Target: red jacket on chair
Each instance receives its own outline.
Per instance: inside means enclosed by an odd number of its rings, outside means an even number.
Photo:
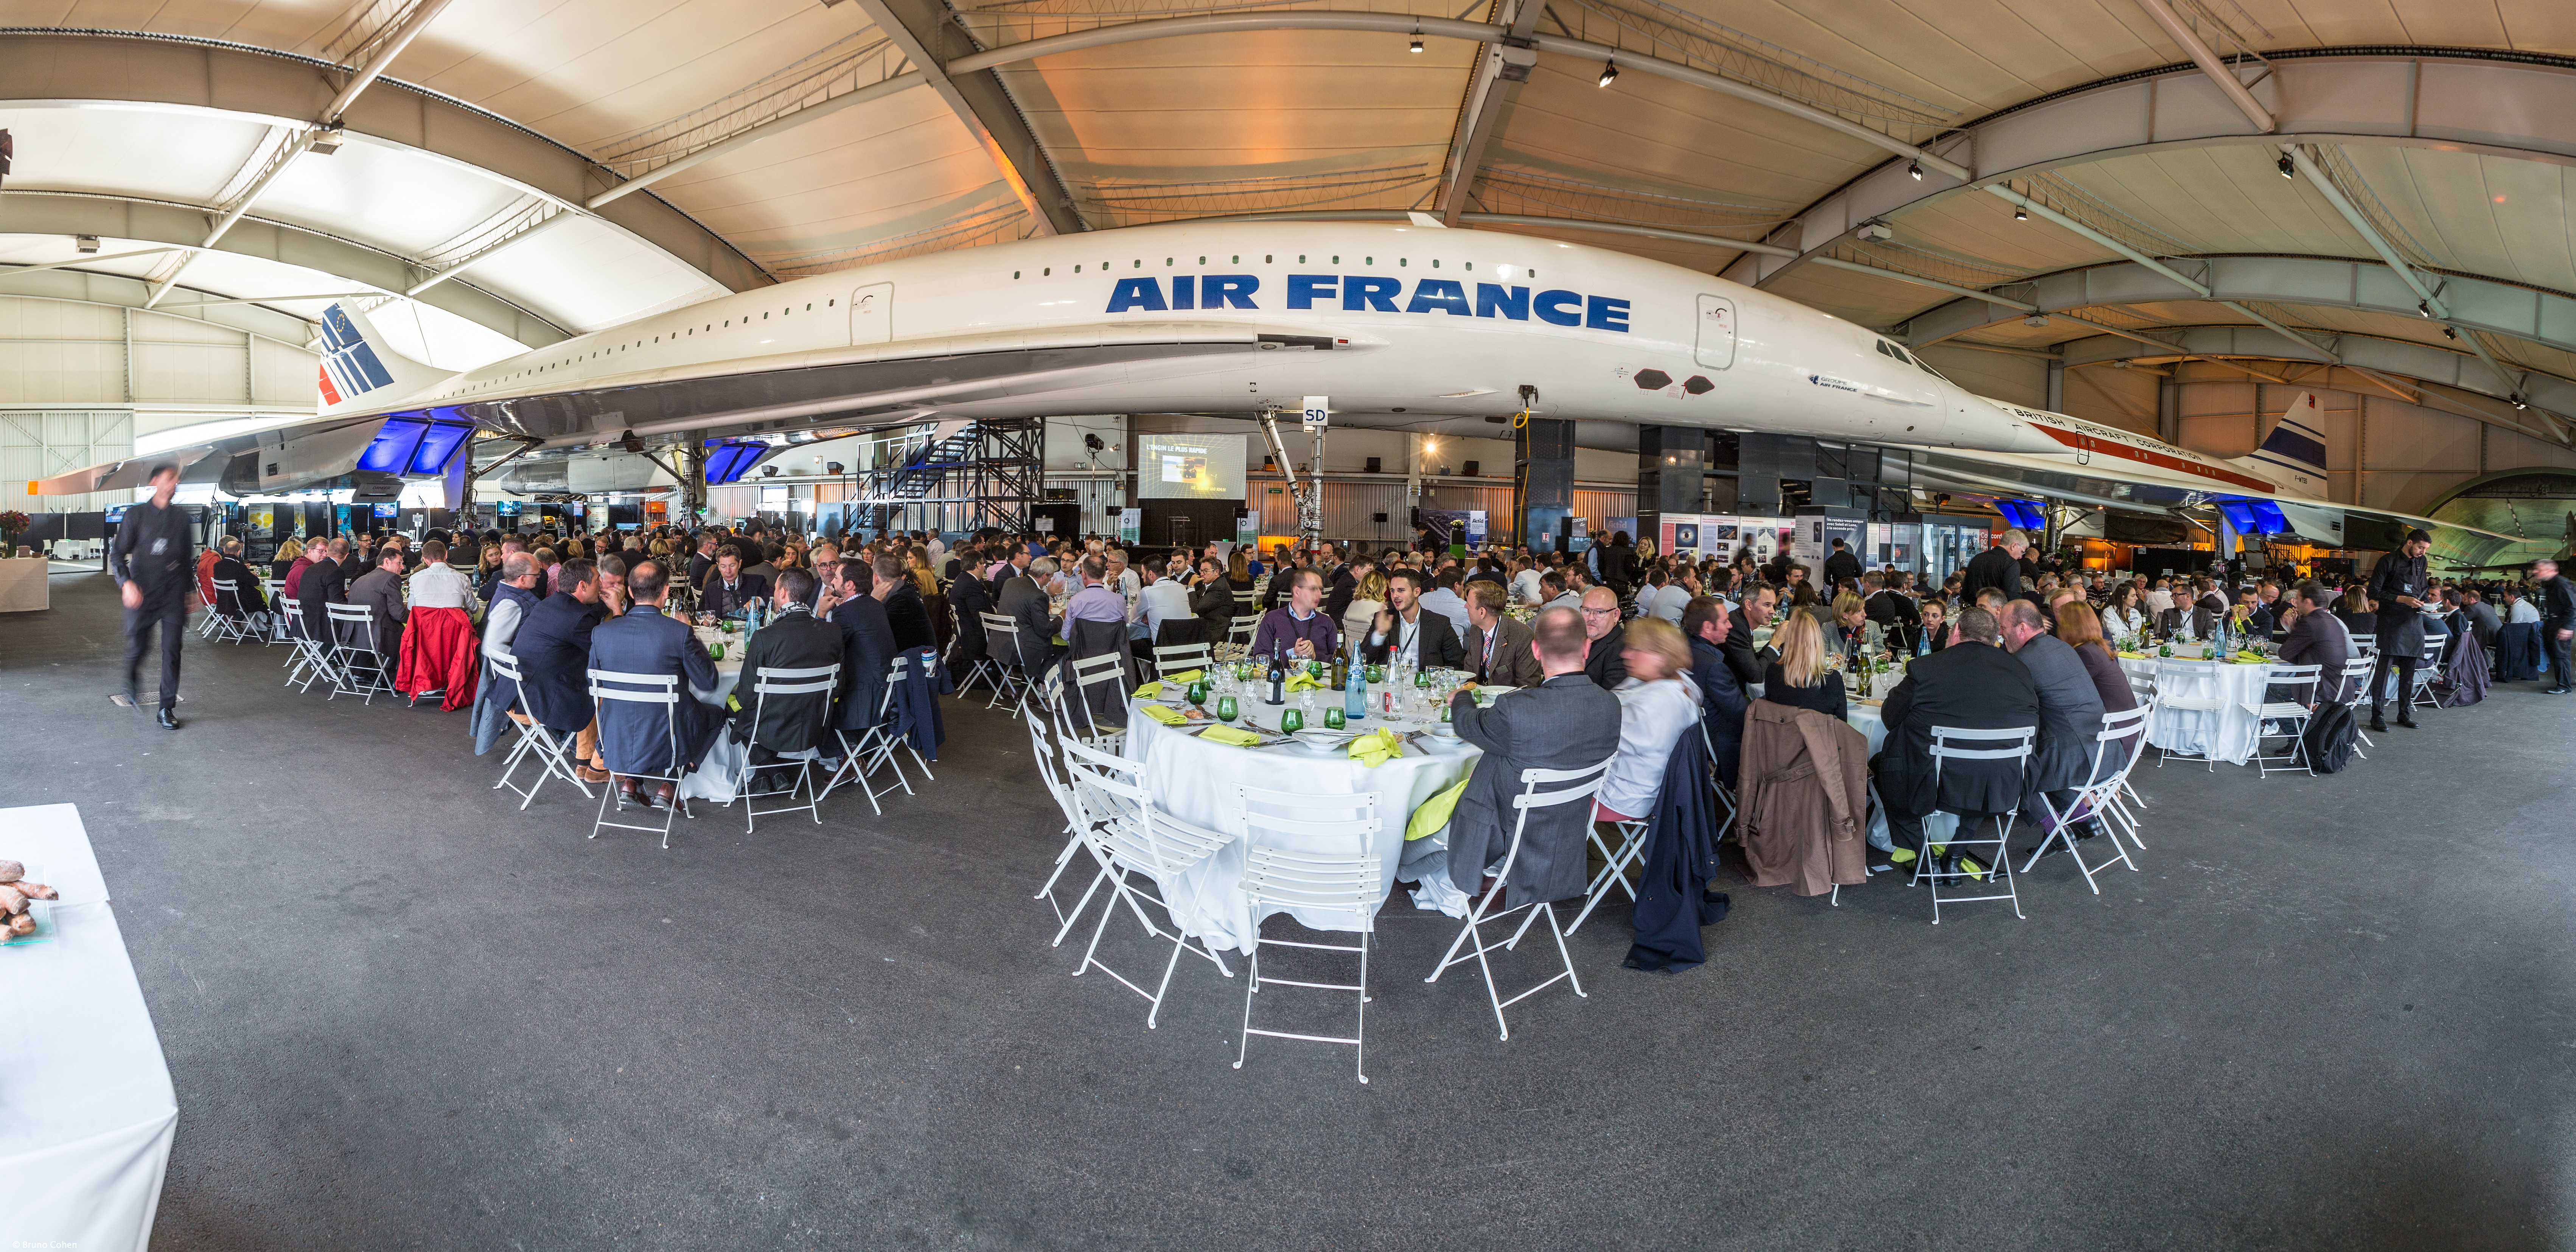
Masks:
[[[413,608],[403,631],[396,683],[397,691],[412,696],[443,688],[442,709],[450,712],[473,703],[479,676],[478,637],[466,612],[456,607]]]

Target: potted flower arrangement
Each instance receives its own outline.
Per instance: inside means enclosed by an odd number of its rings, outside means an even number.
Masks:
[[[17,537],[29,527],[30,519],[25,513],[13,510],[0,511],[0,557],[12,557],[16,554]]]

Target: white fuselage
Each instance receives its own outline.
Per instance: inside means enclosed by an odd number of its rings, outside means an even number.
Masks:
[[[2056,456],[2067,449],[2025,420],[1941,378],[1871,331],[1777,296],[1659,262],[1579,245],[1487,231],[1365,224],[1240,222],[1151,226],[1036,240],[892,262],[766,287],[643,318],[454,377],[396,404],[339,405],[326,413],[462,404],[867,361],[1055,348],[1057,367],[992,386],[944,391],[934,382],[861,398],[960,418],[1109,412],[1294,410],[1306,395],[1329,395],[1336,415],[1489,416],[1517,411],[1529,386],[1538,416],[1756,430],[1837,439]],[[1323,351],[1252,351],[1085,365],[1086,351],[1141,342],[1254,339]]]

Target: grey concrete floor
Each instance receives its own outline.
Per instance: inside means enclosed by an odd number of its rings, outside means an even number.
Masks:
[[[1707,932],[1712,964],[1676,978],[1624,972],[1625,908],[1573,942],[1588,999],[1556,989],[1521,1006],[1503,1043],[1472,977],[1421,983],[1455,925],[1394,903],[1380,925],[1367,1087],[1351,1081],[1348,1050],[1257,1040],[1248,1067],[1232,1069],[1244,983],[1185,960],[1159,1030],[1145,1030],[1143,1001],[1075,965],[1033,892],[1060,843],[1015,722],[953,709],[938,779],[876,817],[846,792],[821,826],[706,807],[663,852],[648,835],[588,837],[589,809],[558,787],[520,813],[466,744],[463,715],[281,689],[280,651],[190,644],[180,733],[111,705],[121,640],[104,578],[64,574],[50,612],[0,619],[0,805],[77,802],[96,846],[179,1093],[181,1116],[156,1230],[160,1248],[1450,1247],[2509,1248],[2569,1245],[2572,1126],[2569,727],[2576,704],[2517,684],[2475,709],[2427,714],[2345,775],[2314,780],[2174,765],[2141,775],[2153,812],[2141,865],[2090,895],[2061,856],[2024,879],[2027,921],[1998,906],[1963,907],[1934,929],[1921,893],[1883,879],[1828,903],[1734,884],[1734,915]],[[1272,1012],[1338,1029],[1344,1006],[1283,996]],[[1157,965],[1132,931],[1111,933],[1122,964]]]

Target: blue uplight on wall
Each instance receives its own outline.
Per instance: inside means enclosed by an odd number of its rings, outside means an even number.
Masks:
[[[2218,506],[2230,526],[2240,534],[2263,534],[2251,503],[2240,500],[2223,500],[2218,502]]]
[[[426,422],[402,418],[389,418],[359,457],[356,468],[367,472],[399,474],[407,469],[429,426]]]
[[[2294,529],[2277,504],[2272,501],[2249,501],[2256,522],[2258,532],[2266,535],[2291,533]]]
[[[410,463],[409,472],[418,475],[436,475],[444,471],[450,459],[468,440],[473,432],[470,426],[432,423],[424,434]]]
[[[773,450],[770,445],[763,443],[719,443],[710,441],[711,450],[706,461],[706,481],[713,486],[736,482],[763,457]]]

